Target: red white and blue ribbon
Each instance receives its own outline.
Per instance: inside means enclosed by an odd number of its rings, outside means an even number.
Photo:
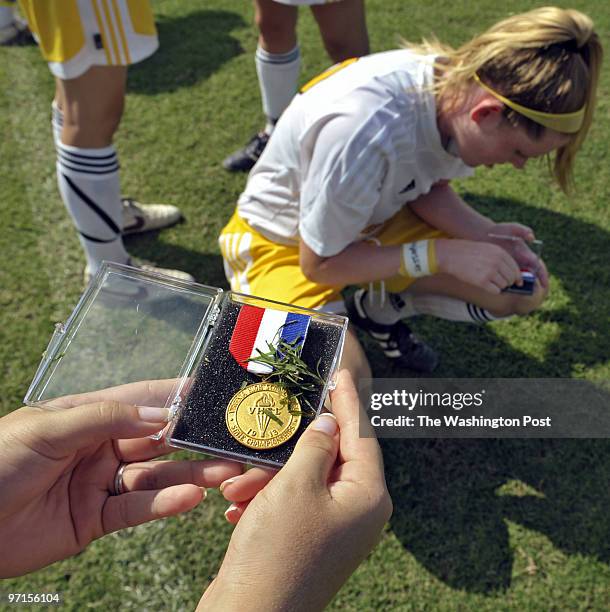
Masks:
[[[229,345],[229,350],[237,362],[249,372],[260,375],[270,374],[274,369],[269,365],[249,360],[254,359],[262,353],[268,353],[272,348],[277,346],[280,339],[292,344],[296,339],[295,348],[302,348],[307,333],[311,316],[298,313],[282,311],[248,305],[243,305],[240,310]]]

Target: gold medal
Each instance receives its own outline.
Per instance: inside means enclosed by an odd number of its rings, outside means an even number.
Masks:
[[[225,417],[228,430],[235,439],[245,446],[256,449],[264,449],[275,448],[288,440],[296,433],[301,421],[301,414],[290,414],[289,411],[300,411],[300,404],[294,396],[288,401],[286,390],[277,384],[264,382],[249,385],[235,394],[230,401],[227,407]]]

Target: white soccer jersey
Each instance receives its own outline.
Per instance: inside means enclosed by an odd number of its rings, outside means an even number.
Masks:
[[[436,122],[435,98],[430,90],[433,80],[433,57],[414,54],[405,49],[366,56],[345,66],[329,70],[303,93],[297,95],[280,118],[268,145],[250,174],[247,185],[238,202],[239,215],[269,239],[284,244],[297,244],[300,236],[314,252],[323,257],[333,256],[393,216],[407,203],[426,193],[440,180],[472,175],[473,170],[443,148]]]

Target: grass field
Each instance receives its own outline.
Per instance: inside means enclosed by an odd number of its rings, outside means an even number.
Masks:
[[[336,597],[331,608],[339,610],[494,610],[607,609],[610,599],[610,443],[605,440],[393,441],[382,443],[395,511],[380,543]],[[162,46],[155,56],[130,71],[127,110],[116,140],[121,158],[123,192],[148,202],[163,201],[181,206],[187,221],[164,232],[127,240],[131,253],[188,271],[208,285],[225,286],[216,237],[231,213],[246,177],[224,172],[219,162],[261,126],[260,103],[253,61],[256,39],[250,3],[233,0],[159,0],[154,2]],[[610,67],[605,65],[596,122],[577,164],[576,193],[569,199],[550,184],[545,165],[531,163],[522,174],[510,168],[483,169],[457,188],[475,207],[499,220],[529,223],[545,242],[545,259],[552,274],[551,297],[533,317],[478,327],[424,319],[416,322],[417,331],[441,351],[443,358],[438,377],[578,377],[600,382],[610,377],[610,207]],[[56,321],[65,320],[81,293],[83,258],[77,238],[57,192],[50,120],[53,80],[37,48],[0,49],[0,245],[3,263],[0,273],[1,414],[19,406]],[[225,505],[215,491],[201,507],[187,515],[141,527],[97,541],[82,554],[34,574],[0,584],[1,591],[60,591],[69,610],[191,610],[218,568],[231,531],[222,515]],[[458,44],[507,14],[533,8],[537,3],[515,0],[509,7],[492,0],[464,1],[368,0],[368,24],[373,52],[395,47],[400,36],[414,40],[433,32],[447,42]],[[302,82],[320,72],[329,64],[310,13],[302,10],[299,28],[303,59]],[[610,39],[610,14],[606,0],[557,2],[590,13],[606,46]],[[380,354],[370,347],[376,375],[394,378],[408,374],[385,367]]]

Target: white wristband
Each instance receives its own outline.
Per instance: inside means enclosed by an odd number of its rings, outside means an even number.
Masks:
[[[423,240],[415,242],[403,244],[401,254],[402,259],[400,273],[413,278],[417,278],[433,274],[437,270],[432,270],[437,266],[431,265],[429,258],[429,240]]]

